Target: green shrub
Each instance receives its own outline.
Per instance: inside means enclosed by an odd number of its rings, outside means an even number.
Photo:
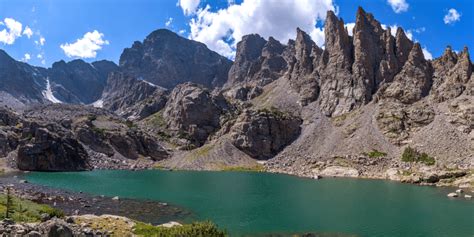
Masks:
[[[379,158],[384,157],[388,154],[387,153],[379,151],[375,149],[371,151],[367,153],[368,152],[363,153],[364,155],[369,157],[370,158]]]
[[[191,236],[200,237],[221,237],[226,236],[226,232],[218,229],[216,225],[210,222],[196,222],[191,224],[187,224],[182,226],[176,226],[168,228],[164,227],[155,226],[139,222],[135,225],[133,233],[139,236],[148,236],[163,237],[168,236],[183,237]]]
[[[31,201],[22,199],[15,197],[10,197],[10,201],[8,199],[8,195],[4,195],[0,194],[0,218],[5,218],[6,216],[7,207],[9,207],[9,218],[15,221],[20,222],[33,222],[40,221],[41,217],[41,214],[46,213],[53,217],[62,217],[65,215],[61,210],[53,208],[47,205],[42,204],[38,204]],[[7,206],[7,201],[12,203]]]
[[[406,147],[402,155],[401,160],[405,162],[411,162],[422,163],[428,165],[434,165],[435,163],[435,159],[427,154],[423,152],[423,153],[418,152],[416,149],[410,147]]]

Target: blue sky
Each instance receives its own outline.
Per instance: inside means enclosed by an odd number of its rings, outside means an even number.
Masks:
[[[354,23],[356,10],[359,5],[372,14],[383,24],[389,26],[401,26],[435,58],[441,55],[447,45],[451,45],[455,50],[461,50],[465,45],[474,50],[474,1],[468,0],[277,0],[150,0],[0,0],[0,48],[5,50],[17,60],[24,60],[31,64],[41,66],[50,66],[53,62],[63,59],[67,61],[77,58],[82,58],[88,62],[105,59],[117,62],[124,47],[130,47],[134,41],[143,39],[154,30],[161,28],[168,28],[186,37],[206,43],[208,47],[232,59],[236,42],[240,40],[241,36],[250,33],[258,33],[265,37],[272,35],[284,43],[290,38],[294,37],[296,26],[300,27],[312,36],[313,40],[322,46],[324,42],[322,35],[323,20],[327,10],[334,10],[348,23]]]

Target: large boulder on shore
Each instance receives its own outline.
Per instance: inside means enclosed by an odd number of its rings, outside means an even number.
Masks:
[[[301,119],[281,112],[275,109],[268,110],[255,111],[251,110],[246,110],[237,118],[236,122],[231,129],[230,134],[232,144],[250,156],[257,159],[269,159],[275,155],[299,136],[300,132]]]
[[[38,127],[36,123],[31,123],[29,127],[28,135],[22,142],[18,149],[17,166],[19,170],[42,171],[61,171],[84,170],[90,169],[89,165],[87,161],[88,155],[84,148],[77,140],[72,137],[72,134],[62,133],[55,133],[45,128]]]

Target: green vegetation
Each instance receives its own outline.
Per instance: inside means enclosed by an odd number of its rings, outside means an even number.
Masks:
[[[43,204],[38,204],[31,201],[17,198],[10,195],[7,190],[7,195],[0,195],[0,218],[9,218],[15,221],[22,222],[34,222],[40,220],[43,213],[47,214],[51,217],[62,217],[65,215],[62,211]]]
[[[263,113],[270,115],[272,115],[277,118],[282,119],[286,119],[290,117],[292,117],[287,113],[285,113],[279,110],[278,108],[272,106],[268,108],[263,108],[257,111]]]
[[[125,125],[130,129],[138,128],[137,127],[137,125],[133,123],[135,122],[128,120],[126,122],[125,120]]]
[[[406,147],[402,155],[401,160],[405,162],[411,162],[422,163],[430,166],[435,164],[435,159],[427,154],[423,152],[423,153],[418,152],[416,149],[410,147]]]
[[[149,123],[154,126],[157,127],[161,128],[166,127],[166,122],[164,118],[163,119],[162,111],[160,111],[150,116],[150,118],[148,120]]]
[[[193,150],[194,146],[194,145],[191,144],[187,146],[189,147],[185,147],[185,149],[190,151],[186,156],[187,159],[192,160],[197,159],[197,158],[209,155],[210,152],[214,149],[215,145],[216,144],[206,144],[200,147]]]
[[[100,135],[101,136],[105,136],[106,130],[106,129],[95,127],[97,126],[91,126],[91,130]]]
[[[226,236],[226,232],[218,229],[216,225],[210,222],[196,222],[191,224],[187,224],[182,226],[176,226],[168,228],[151,225],[139,222],[134,226],[134,234],[141,236],[152,236],[159,237],[172,236],[183,237],[187,236],[204,237],[221,237]]]
[[[234,166],[230,166],[224,167],[220,170],[223,171],[231,171],[248,172],[262,172],[264,171],[264,167],[261,165],[257,165],[255,166],[250,167]]]
[[[381,158],[386,156],[387,154],[387,153],[379,151],[375,149],[371,151],[367,153],[368,152],[364,152],[363,155],[368,156],[370,158]]]

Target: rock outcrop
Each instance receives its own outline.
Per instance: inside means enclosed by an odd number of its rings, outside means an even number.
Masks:
[[[120,70],[128,73],[136,78],[147,81],[159,86],[170,89],[179,84],[186,82],[194,82],[210,88],[221,86],[226,82],[229,69],[233,62],[208,49],[204,44],[178,36],[177,34],[165,29],[160,29],[149,34],[143,42],[136,41],[131,48],[126,48],[123,52],[120,58]]]
[[[232,144],[250,156],[256,159],[268,159],[274,156],[286,146],[298,137],[300,131],[301,119],[283,113],[275,109],[258,111],[246,110],[238,117],[235,123],[230,130],[230,135]]]
[[[413,47],[409,55],[408,60],[403,67],[400,73],[395,76],[393,83],[390,84],[384,92],[384,97],[392,98],[406,104],[411,104],[419,100],[428,95],[432,84],[432,71],[431,64],[424,59],[423,53],[420,45],[417,42]]]
[[[352,39],[348,34],[347,29],[345,29],[343,20],[337,18],[333,11],[328,11],[325,25],[325,32],[326,46],[324,51],[320,67],[319,67],[321,79],[320,105],[323,112],[329,116],[336,116],[348,112],[362,103],[365,98],[365,90],[362,83],[354,80],[351,74],[353,60],[352,55],[353,47],[351,43]]]
[[[240,84],[245,84],[247,83],[262,86],[267,84],[283,75],[287,67],[287,63],[282,55],[286,47],[278,41],[271,37],[267,41],[258,35],[257,34],[245,35],[237,45],[237,49],[235,61],[229,71],[228,79],[226,87],[230,87]]]
[[[287,73],[288,78],[292,87],[299,93],[301,97],[300,101],[305,105],[317,99],[319,94],[319,83],[320,79],[319,74],[315,68],[318,64],[322,54],[322,50],[311,40],[310,36],[297,27],[297,34],[294,46],[295,53],[289,62],[289,69]]]
[[[40,124],[24,122],[23,134],[24,138],[18,148],[17,166],[19,170],[42,171],[65,171],[86,170],[90,168],[87,159],[87,153],[81,144],[75,139],[71,133],[57,127],[49,125],[50,128],[40,127]]]
[[[166,122],[166,126],[173,135],[186,139],[195,145],[200,146],[207,140],[208,136],[219,128],[220,124],[220,116],[226,108],[226,103],[224,99],[221,95],[212,95],[210,91],[203,87],[192,83],[187,83],[176,86],[175,88],[171,93],[163,112],[163,117]]]
[[[458,97],[465,91],[472,74],[472,63],[470,60],[468,49],[466,48],[458,55],[452,51],[451,47],[448,47],[440,58],[433,61],[433,67],[434,71],[433,78],[433,88],[432,93],[435,100],[441,102]]]
[[[109,78],[101,99],[103,108],[113,111],[126,118],[137,119],[142,119],[162,109],[166,103],[168,94],[167,90],[142,80],[139,80],[128,74],[119,72],[115,72],[110,74]]]

